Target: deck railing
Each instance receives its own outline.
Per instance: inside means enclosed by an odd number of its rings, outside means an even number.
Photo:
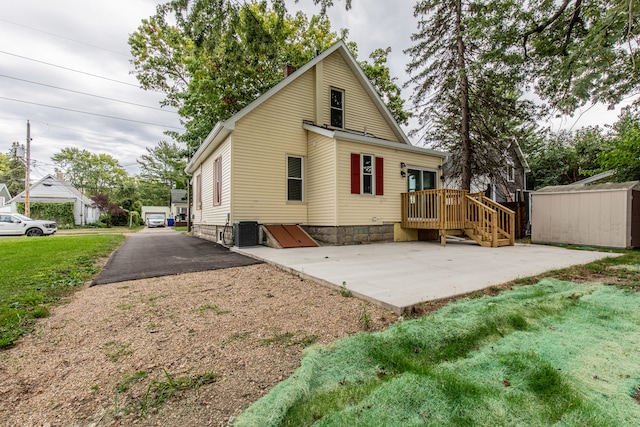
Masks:
[[[464,212],[461,208],[466,205],[465,197],[467,193],[462,190],[447,190],[429,190],[407,193],[402,193],[402,227],[407,228],[438,229],[449,229],[464,228],[465,221]]]
[[[465,190],[439,189],[406,193],[402,193],[401,197],[402,205],[402,219],[401,224],[402,228],[421,229],[438,229],[442,233],[448,230],[460,230],[469,231],[477,239],[488,242],[490,246],[498,246],[498,239],[507,240],[513,246],[515,237],[515,213],[510,210],[479,193],[470,194]]]

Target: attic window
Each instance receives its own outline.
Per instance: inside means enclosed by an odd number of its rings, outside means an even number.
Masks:
[[[331,126],[337,128],[344,128],[344,91],[342,90],[332,88],[330,92]]]
[[[513,164],[511,163],[509,163],[507,167],[507,180],[510,182],[514,182],[515,180],[515,168]]]

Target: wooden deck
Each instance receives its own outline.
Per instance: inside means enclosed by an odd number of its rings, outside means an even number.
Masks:
[[[430,229],[439,230],[441,244],[446,245],[446,234],[465,234],[483,246],[492,247],[514,245],[515,235],[515,212],[510,210],[479,193],[471,194],[464,190],[438,189],[406,193],[402,193],[402,227],[410,229]]]

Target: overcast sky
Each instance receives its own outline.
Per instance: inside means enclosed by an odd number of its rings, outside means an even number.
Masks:
[[[162,95],[141,90],[131,71],[128,36],[137,29],[141,20],[154,14],[158,0],[0,0],[0,152],[7,153],[13,140],[25,144],[27,119],[31,124],[33,176],[37,178],[55,171],[50,157],[64,147],[75,147],[97,153],[112,154],[131,174],[138,171],[136,160],[146,152],[145,147],[152,147],[162,140],[168,140],[163,131],[181,129],[178,115],[167,109],[158,110]],[[411,43],[410,36],[416,29],[416,20],[412,14],[414,0],[353,0],[353,9],[347,13],[341,0],[329,12],[334,30],[349,28],[349,39],[359,43],[359,59],[365,59],[375,48],[391,46],[392,50],[389,63],[391,71],[401,84],[407,80],[404,70],[409,58],[402,53]],[[592,109],[576,124],[574,118],[555,122],[554,127],[571,127],[612,122],[616,114],[603,114],[601,109]],[[287,0],[290,14],[301,9],[309,15],[319,10],[310,0]],[[82,92],[100,97],[84,95],[76,92]],[[405,99],[411,92],[405,89]]]

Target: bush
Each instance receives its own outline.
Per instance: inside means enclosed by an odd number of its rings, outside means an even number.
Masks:
[[[131,223],[133,226],[142,225],[143,225],[143,221],[139,212],[135,211],[131,211],[130,214],[132,218],[131,219]]]
[[[75,205],[73,202],[55,203],[33,202],[30,205],[30,215],[32,219],[47,220],[54,220],[57,224],[59,228],[70,228],[75,226],[75,220],[74,213]],[[24,203],[17,203],[16,206],[18,212],[24,214]]]

